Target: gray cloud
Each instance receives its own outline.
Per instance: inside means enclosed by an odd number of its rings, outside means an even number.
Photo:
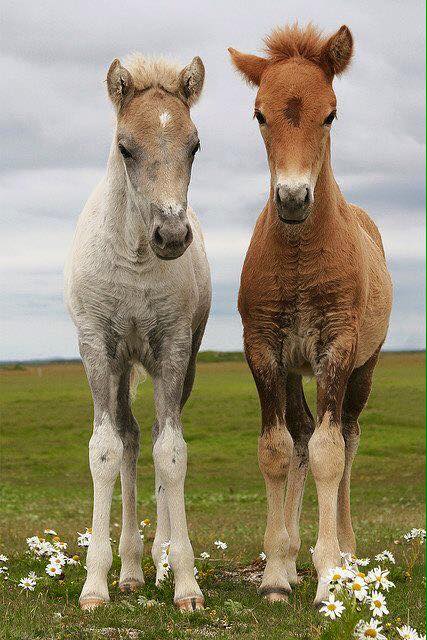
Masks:
[[[333,130],[333,160],[336,176],[346,197],[366,208],[381,227],[395,283],[395,305],[388,344],[396,348],[423,346],[424,182],[424,11],[418,0],[402,3],[362,1],[357,3],[298,1],[283,2],[268,0],[251,2],[219,0],[213,3],[134,0],[120,3],[6,2],[3,6],[3,25],[0,58],[3,97],[0,124],[4,152],[0,160],[0,192],[3,216],[2,245],[4,342],[0,358],[17,358],[76,354],[74,330],[62,307],[62,267],[79,211],[105,167],[113,126],[113,113],[106,96],[104,79],[111,60],[132,50],[172,55],[186,64],[195,54],[203,56],[207,72],[205,95],[193,112],[202,142],[202,151],[194,167],[190,196],[204,228],[214,281],[214,307],[204,346],[214,348],[240,348],[241,332],[235,309],[240,269],[254,222],[268,194],[268,173],[263,145],[252,116],[255,91],[244,84],[229,64],[227,46],[260,53],[263,38],[275,25],[299,18],[301,24],[311,20],[331,32],[345,22],[354,30],[356,56],[349,73],[335,82],[339,116]]]

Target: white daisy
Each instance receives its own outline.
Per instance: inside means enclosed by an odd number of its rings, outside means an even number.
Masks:
[[[51,576],[55,576],[63,574],[62,573],[62,567],[56,564],[48,564],[45,569],[46,573]]]
[[[61,567],[65,565],[67,563],[67,559],[65,555],[60,553],[55,555],[51,556],[49,560],[50,564],[55,564]]]
[[[77,542],[78,546],[84,547],[88,547],[91,539],[92,534],[90,530],[86,528],[85,532],[83,533],[77,532],[78,537]]]
[[[5,574],[9,573],[8,572],[8,567],[5,565],[0,567],[0,575]]]
[[[328,600],[324,600],[322,605],[325,605],[318,610],[322,613],[324,613],[325,617],[329,617],[331,620],[335,620],[337,618],[341,617],[342,613],[345,609],[344,605],[343,605],[342,601],[336,599],[334,594],[330,594]]]
[[[198,571],[197,567],[194,567],[193,572],[194,572],[194,576],[197,577],[198,573]]]
[[[421,543],[423,544],[426,538],[426,533],[425,529],[421,529],[413,528],[411,531],[404,535],[404,539],[408,541],[414,539],[419,538]]]
[[[58,534],[54,530],[50,529],[46,529],[45,528],[44,533],[48,535],[57,536]]]
[[[8,561],[8,557],[6,555],[2,554],[0,554],[0,563],[6,562]]]
[[[362,602],[368,596],[367,586],[364,579],[359,576],[355,576],[354,579],[347,583],[346,586],[348,590],[358,601]]]
[[[149,519],[150,518],[145,518],[145,519],[141,521],[140,526],[143,528],[150,525],[151,523]]]
[[[33,549],[39,546],[41,542],[41,541],[38,536],[33,536],[26,539],[27,544],[30,549]]]
[[[37,576],[35,572],[34,571],[30,571],[32,572],[29,572],[28,577],[29,578],[36,581],[42,578],[38,576]]]
[[[224,550],[226,550],[228,547],[227,543],[224,542],[220,540],[216,540],[215,542],[214,540],[214,545],[215,545],[217,549]]]
[[[408,625],[404,625],[404,626],[400,628],[396,628],[401,638],[405,640],[418,640],[419,638],[418,634],[415,629],[414,629]]]
[[[264,561],[265,559],[266,561],[266,554],[262,551],[261,553],[260,551],[259,558]]]
[[[37,582],[29,577],[24,577],[26,578],[22,578],[18,584],[18,586],[27,591],[34,591]]]
[[[383,552],[375,556],[375,560],[379,562],[385,561],[389,561],[390,563],[395,564],[395,558],[393,554],[388,550],[384,550]]]
[[[388,570],[383,571],[380,566],[379,566],[368,572],[367,581],[377,590],[382,588],[387,591],[396,585],[387,578],[389,574]]]
[[[66,550],[68,545],[66,545],[68,544],[59,540],[53,542],[54,547],[59,550]]]
[[[210,554],[209,553],[204,551],[200,555],[201,558],[206,560],[206,559],[210,558]]]
[[[388,611],[385,598],[383,594],[377,591],[373,591],[369,599],[370,608],[374,617],[382,617],[385,613],[386,615],[390,612]]]
[[[338,585],[342,585],[344,581],[345,581],[353,576],[353,573],[346,567],[341,566],[337,566],[329,571],[326,577],[329,583],[332,583]]]
[[[55,547],[48,541],[42,540],[34,549],[36,555],[41,556],[45,556],[52,555],[55,551]]]
[[[370,622],[365,622],[364,620],[360,620],[355,629],[354,636],[359,640],[364,640],[367,638],[373,638],[377,640],[387,640],[385,635],[381,634],[382,627],[379,623],[375,618],[371,618]]]
[[[368,566],[370,563],[370,558],[356,558],[354,563],[359,566]]]

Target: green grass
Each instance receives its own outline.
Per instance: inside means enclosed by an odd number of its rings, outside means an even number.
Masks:
[[[328,638],[332,628],[310,607],[316,586],[308,547],[315,544],[317,525],[317,504],[313,480],[308,480],[301,523],[302,543],[299,565],[305,576],[302,585],[295,589],[288,604],[269,605],[257,596],[255,584],[245,579],[247,567],[256,560],[261,550],[266,508],[263,483],[256,460],[259,419],[258,401],[253,381],[239,353],[230,361],[215,353],[200,357],[195,387],[183,415],[189,458],[186,492],[190,535],[197,555],[205,549],[214,557],[200,579],[208,608],[205,612],[184,616],[173,611],[171,584],[159,592],[154,585],[152,564],[149,555],[154,525],[149,530],[144,556],[147,582],[142,594],[166,604],[148,609],[137,604],[137,595],[121,595],[115,586],[111,586],[111,605],[88,615],[79,611],[77,601],[84,577],[83,567],[70,568],[63,582],[48,578],[31,594],[21,593],[15,582],[33,569],[41,573],[45,566],[25,556],[25,538],[51,526],[76,550],[76,532],[91,524],[91,481],[88,466],[87,447],[91,432],[92,406],[87,384],[81,364],[52,364],[0,369],[2,400],[2,494],[0,510],[2,533],[0,552],[9,556],[10,580],[0,585],[3,626],[0,638],[104,638],[98,630],[111,627],[110,638],[130,637],[117,629],[140,629],[139,639],[181,638]],[[376,371],[373,392],[362,417],[362,439],[353,474],[353,516],[360,554],[372,556],[388,547],[396,554],[398,565],[391,574],[397,588],[388,595],[391,623],[399,616],[421,629],[424,623],[423,565],[419,557],[407,577],[402,545],[393,544],[407,529],[424,526],[424,354],[384,354]],[[150,434],[153,415],[151,382],[147,381],[140,389],[134,409],[141,427],[141,453],[139,465],[139,515],[155,520]],[[120,531],[120,494],[117,485],[113,503],[111,536],[117,541]],[[216,537],[226,541],[229,546],[224,558],[212,548]],[[118,576],[117,542],[113,542],[115,558],[110,577],[110,585]],[[314,382],[308,381],[305,388],[312,405],[314,396]]]

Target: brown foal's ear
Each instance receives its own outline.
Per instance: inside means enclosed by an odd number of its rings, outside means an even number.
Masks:
[[[232,61],[232,62],[237,69],[251,85],[259,86],[261,79],[261,77],[269,62],[267,59],[255,55],[242,53],[232,48],[228,48]]]
[[[203,87],[205,75],[205,69],[202,61],[200,57],[196,56],[180,73],[179,81],[180,85],[180,91],[189,107],[191,107],[199,98]]]
[[[353,52],[353,38],[351,32],[347,26],[343,25],[335,34],[330,37],[324,46],[322,54],[322,60],[329,74],[334,75],[342,73],[347,67],[351,59]]]
[[[110,99],[118,110],[131,99],[134,93],[134,85],[132,77],[128,70],[122,66],[119,59],[115,59],[111,64],[107,74],[107,86]]]

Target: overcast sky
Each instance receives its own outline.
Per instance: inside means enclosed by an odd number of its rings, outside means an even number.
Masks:
[[[345,196],[368,210],[382,232],[395,286],[395,301],[387,348],[424,348],[424,156],[425,152],[424,113],[424,3],[420,1],[368,1],[270,0],[162,1],[71,2],[3,2],[1,29],[1,115],[2,155],[0,165],[2,294],[0,299],[2,316],[0,359],[20,359],[78,355],[74,330],[62,302],[62,269],[78,215],[91,190],[104,173],[113,127],[113,112],[106,95],[104,80],[110,61],[135,49],[144,53],[169,55],[186,65],[194,55],[201,55],[207,69],[204,95],[192,113],[203,145],[193,169],[189,198],[203,225],[213,278],[213,309],[202,348],[241,349],[241,328],[235,305],[241,267],[253,225],[267,198],[268,176],[265,154],[258,128],[252,117],[255,91],[246,86],[232,69],[227,52],[228,45],[249,52],[260,53],[263,37],[275,26],[297,19],[303,24],[311,20],[329,33],[346,23],[355,37],[355,56],[351,69],[335,83],[339,115],[332,132],[334,172]]]

